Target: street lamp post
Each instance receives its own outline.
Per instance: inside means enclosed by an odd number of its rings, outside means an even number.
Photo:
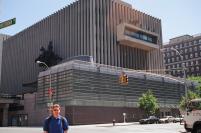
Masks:
[[[187,99],[187,92],[186,79],[186,68],[183,62],[182,64],[182,69],[184,76],[184,81],[185,93],[186,101]],[[179,57],[180,55],[181,60],[183,60],[183,57],[177,49],[173,48],[170,49],[174,51],[177,53],[178,53]]]
[[[47,71],[49,69],[50,73],[49,73],[49,86],[50,88],[49,89],[53,89],[51,88],[51,72],[50,69],[48,66],[45,62],[38,61],[36,62],[37,64],[44,64],[47,67]],[[52,106],[53,103],[53,101],[52,101],[52,94],[50,95],[50,103],[51,105],[48,106]],[[52,91],[52,90],[50,90],[50,91]],[[50,92],[51,94],[52,92]],[[48,90],[49,91],[49,90]],[[49,92],[48,92],[49,93]]]

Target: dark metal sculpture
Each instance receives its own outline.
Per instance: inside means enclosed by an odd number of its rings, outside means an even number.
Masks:
[[[58,56],[58,55],[53,52],[53,48],[52,41],[50,41],[48,47],[47,51],[43,46],[40,48],[40,52],[41,52],[38,58],[35,59],[35,62],[40,61],[46,63],[48,67],[49,66],[50,67],[56,65],[61,61],[62,61],[62,58]],[[41,67],[45,67],[44,64],[40,63],[39,66]]]

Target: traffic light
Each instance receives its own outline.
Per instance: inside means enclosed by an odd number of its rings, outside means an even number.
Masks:
[[[124,80],[124,76],[122,75],[120,75],[119,78],[119,83],[122,84],[123,84]]]
[[[123,85],[127,85],[128,83],[128,77],[123,71],[119,78],[119,83]]]
[[[124,80],[125,82],[123,83],[128,84],[128,75],[124,75]]]

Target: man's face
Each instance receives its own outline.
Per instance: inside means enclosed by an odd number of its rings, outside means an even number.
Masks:
[[[56,117],[58,117],[60,113],[60,108],[58,107],[54,107],[52,111],[53,112],[53,116]]]

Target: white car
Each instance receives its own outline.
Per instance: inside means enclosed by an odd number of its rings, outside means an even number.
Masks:
[[[165,117],[160,119],[159,122],[160,123],[167,123],[172,122],[176,119],[172,116],[165,116]]]
[[[182,122],[183,122],[183,117],[185,116],[180,116],[182,117],[175,117],[175,120],[174,118],[173,123]]]

